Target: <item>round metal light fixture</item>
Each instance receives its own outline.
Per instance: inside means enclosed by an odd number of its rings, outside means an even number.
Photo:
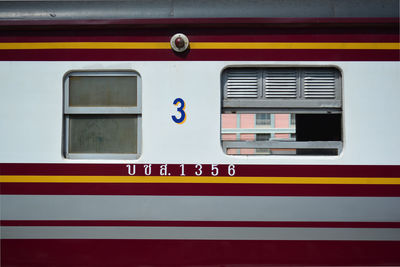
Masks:
[[[170,41],[171,48],[176,52],[183,52],[187,50],[189,46],[189,40],[186,35],[185,35],[181,33],[178,33],[173,36],[172,37]]]

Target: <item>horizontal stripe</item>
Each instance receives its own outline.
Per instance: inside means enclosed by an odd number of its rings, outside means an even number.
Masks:
[[[354,49],[383,50],[396,50],[400,49],[400,43],[248,43],[228,42],[224,43],[206,42],[200,43],[191,43],[190,46],[191,49]]]
[[[103,240],[43,239],[39,240],[27,239],[1,240],[2,248],[2,266],[57,266],[61,263],[66,266],[166,266],[255,266],[265,265],[304,266],[368,266],[387,265],[396,266],[400,265],[400,242],[392,241],[277,241],[201,240]]]
[[[170,43],[164,42],[46,42],[32,43],[0,43],[0,50],[18,50],[22,49],[26,50],[49,49],[171,49]]]
[[[305,24],[309,27],[321,27],[321,25],[329,25],[337,27],[344,26],[371,27],[376,25],[394,27],[398,26],[399,18],[393,17],[356,17],[352,18],[348,17],[334,17],[330,18],[326,17],[296,18],[252,18],[176,18],[142,19],[118,19],[62,20],[14,20],[0,20],[0,26],[26,26],[30,27],[34,26],[79,25],[104,25],[108,26],[113,25],[129,25],[132,27],[138,26],[155,27],[160,27],[182,25],[186,26],[189,25],[198,27],[199,25],[206,26],[211,28],[216,27],[226,26],[230,27],[234,26],[253,25],[258,26],[263,25],[266,29],[272,25],[277,26],[281,25],[285,26],[293,24],[298,28],[298,24]]]
[[[193,28],[184,31],[192,43],[212,42],[215,43],[249,43],[253,42],[260,43],[399,43],[399,33],[397,29],[387,29],[380,27],[372,27],[367,29],[351,28],[317,28],[312,29],[308,28],[262,28],[240,29],[229,29],[225,28],[215,29],[209,28],[205,29]],[[100,30],[75,31],[66,29],[62,31],[62,36],[58,30],[49,30],[37,32],[19,30],[0,35],[0,43],[77,43],[94,43],[98,42],[133,43],[141,42],[152,43],[169,43],[171,36],[171,31],[167,29],[154,29],[149,36],[149,30],[119,29],[114,29],[104,28]]]
[[[0,50],[0,61],[400,61],[400,50],[379,50],[313,49],[304,50],[288,49],[265,49],[261,50],[253,49],[240,50],[239,54],[237,50],[227,49],[192,49],[186,53],[180,54],[175,53],[170,49],[87,49],[66,49],[62,51],[56,49],[44,50]]]
[[[214,221],[322,221],[349,222],[360,221],[367,222],[400,222],[400,197],[277,197],[259,196],[253,197],[245,196],[236,197],[232,196],[116,196],[54,195],[1,195],[1,220],[133,220],[186,221],[190,220],[197,221],[209,220]]]
[[[396,178],[400,177],[400,165],[280,165],[258,164],[235,164],[235,176],[252,176],[256,177],[260,176],[281,177],[387,177]],[[20,175],[69,176],[73,176],[77,175],[84,176],[129,176],[127,164],[87,164],[65,163],[0,163],[0,169],[1,175],[22,176]],[[173,176],[179,176],[182,172],[182,168],[180,164],[168,164],[168,171]],[[184,164],[185,175],[194,176],[198,169],[195,164]],[[145,164],[129,164],[134,167],[138,176],[144,176],[144,166],[152,162]],[[219,176],[228,176],[228,168],[229,164],[218,164],[219,172]],[[203,171],[202,176],[210,175],[212,164],[202,164]],[[162,164],[151,164],[153,172],[150,176],[159,176],[159,170]]]
[[[116,220],[100,221],[88,220],[84,221],[80,220],[54,220],[50,221],[36,220],[31,220],[27,221],[23,220],[0,220],[0,226],[123,226],[121,227],[130,226],[164,227],[276,227],[319,228],[400,228],[400,222],[308,222],[286,221],[154,221],[138,221]]]
[[[400,43],[289,43],[247,42],[192,42],[190,45],[190,49],[350,49],[361,50],[400,50]],[[41,42],[32,43],[0,43],[0,50],[16,50],[59,49],[171,49],[170,43],[166,42]]]
[[[150,31],[147,25],[143,25],[147,28],[131,27],[91,27],[83,30],[72,27],[55,28],[37,26],[36,30],[22,26],[15,30],[8,29],[0,38],[0,43],[5,46],[0,55],[0,61],[179,61],[183,60],[194,61],[208,61],[212,60],[235,61],[384,61],[396,61],[400,60],[399,45],[398,18],[387,19],[381,18],[372,20],[375,24],[362,24],[372,18],[360,18],[360,23],[337,26],[324,24],[324,18],[306,18],[310,21],[314,21],[316,27],[311,27],[304,25],[278,27],[273,22],[264,24],[250,25],[256,21],[263,23],[261,19],[246,19],[237,24],[219,24],[215,21],[205,27],[199,27],[199,23],[186,21],[184,31],[191,41],[191,49],[188,53],[176,54],[170,48],[169,41],[176,28],[158,24]],[[37,49],[26,44],[49,45],[48,49]],[[295,19],[284,18],[278,20],[294,23]],[[16,49],[12,43],[22,45],[21,49]],[[342,18],[343,22],[350,19]],[[68,44],[69,48],[61,44]]]
[[[136,227],[63,227],[50,227],[36,226],[32,227],[22,226],[17,227],[7,226],[0,227],[1,239],[155,239],[160,240],[164,239],[214,240],[336,240],[379,241],[400,241],[400,229],[364,228],[360,229],[350,228],[288,228],[230,227]]]
[[[0,183],[0,194],[37,195],[150,195],[173,196],[344,196],[361,197],[365,196],[376,197],[400,197],[400,185],[363,185],[309,184],[193,184],[171,183],[167,184],[153,183]]]
[[[396,178],[346,177],[238,177],[234,176],[230,177],[208,176],[202,176],[198,177],[194,176],[28,176],[30,175],[22,176],[2,175],[0,178],[0,183],[224,183],[233,184],[237,183],[250,184],[353,184],[400,185],[400,178]]]

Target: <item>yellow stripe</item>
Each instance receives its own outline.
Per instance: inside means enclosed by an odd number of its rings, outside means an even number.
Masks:
[[[171,49],[170,43],[164,42],[44,42],[42,43],[0,43],[0,49],[15,50],[26,49],[30,49],[34,50],[39,49]]]
[[[190,44],[190,49],[358,49],[381,50],[400,50],[400,43],[286,43],[264,42],[194,42]],[[40,42],[42,43],[33,42],[29,43],[0,43],[0,50],[20,50],[25,49],[29,50],[46,49],[171,49],[169,42]]]
[[[353,177],[224,177],[202,176],[32,176],[4,175],[0,177],[0,182],[7,183],[202,183],[245,184],[361,184],[374,184],[379,185],[383,184],[392,185],[400,185],[400,178],[387,178]]]
[[[191,49],[360,49],[383,50],[396,50],[400,49],[400,43],[268,43],[264,42],[254,43],[231,43],[227,42],[223,43],[201,42],[203,43],[194,43],[190,45]]]

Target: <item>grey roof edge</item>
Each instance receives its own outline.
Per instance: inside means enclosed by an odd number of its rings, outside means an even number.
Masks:
[[[399,18],[399,0],[393,0],[132,0],[130,1],[0,1],[0,21],[18,21],[41,20],[49,21],[72,20],[104,20],[149,19],[200,18]]]

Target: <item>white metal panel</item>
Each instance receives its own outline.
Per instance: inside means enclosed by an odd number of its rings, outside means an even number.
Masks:
[[[400,140],[398,136],[400,126],[398,122],[400,91],[397,87],[400,83],[400,62],[222,62],[0,62],[0,76],[2,83],[0,89],[0,162],[58,162],[75,163],[79,162],[182,163],[302,164],[400,164]],[[231,66],[282,67],[315,67],[322,66],[337,67],[342,70],[343,84],[342,90],[343,108],[343,153],[338,156],[231,156],[223,154],[220,139],[221,74],[224,69]],[[142,156],[137,160],[67,160],[62,156],[63,86],[63,76],[70,70],[135,70],[141,75],[143,84],[142,109],[143,118]],[[176,107],[172,103],[177,96],[185,100],[187,118],[185,123],[177,124],[172,121],[171,115],[177,115]]]
[[[101,227],[79,227],[75,226],[71,227],[60,226],[33,226],[23,227],[1,226],[0,232],[3,239],[137,239],[158,240],[162,239],[187,240],[346,240],[353,241],[357,240],[362,241],[400,241],[400,229],[390,228],[385,229],[369,228],[353,229],[355,228],[325,228],[263,227],[142,227],[117,227],[113,226]]]
[[[272,221],[281,222],[285,221],[308,222],[350,222],[354,221],[373,222],[398,222],[400,218],[400,197],[309,197],[271,196],[143,196],[77,195],[0,195],[2,209],[0,213],[2,220],[116,220],[195,221]]]

